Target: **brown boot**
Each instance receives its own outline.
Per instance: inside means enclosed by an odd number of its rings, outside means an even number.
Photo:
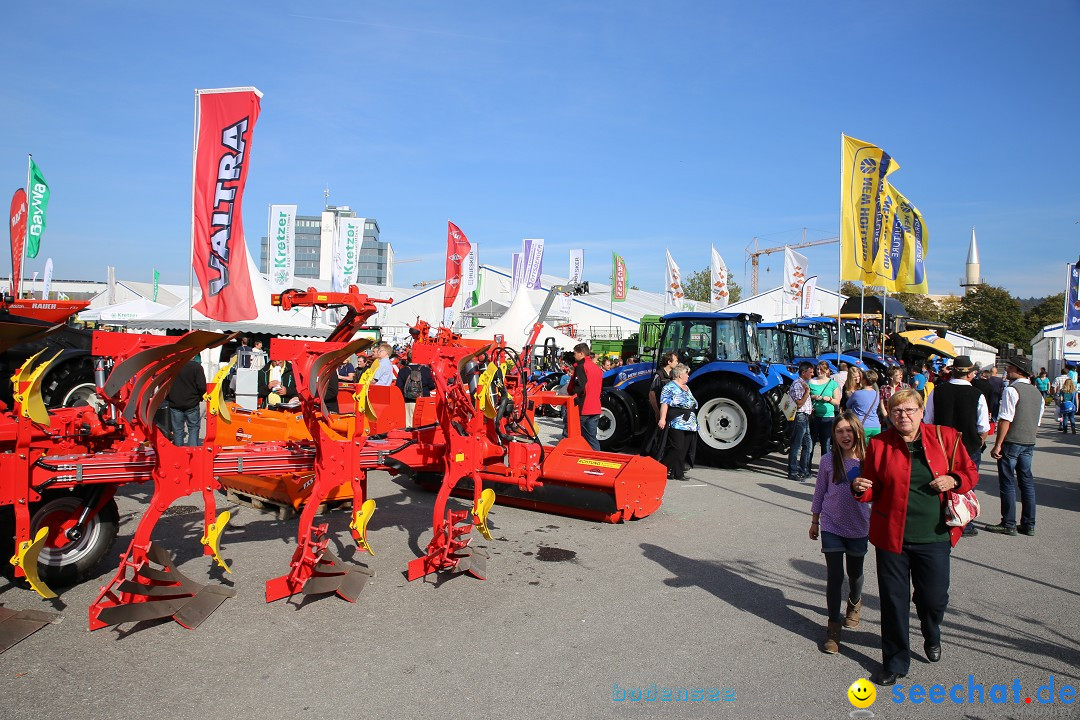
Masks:
[[[827,637],[822,647],[822,651],[828,654],[835,654],[839,651],[839,646],[842,630],[842,624],[838,622],[829,621],[827,628]]]
[[[843,623],[844,627],[851,628],[855,628],[859,626],[860,622],[860,616],[862,604],[861,597],[858,602],[853,604],[848,598],[845,619]]]

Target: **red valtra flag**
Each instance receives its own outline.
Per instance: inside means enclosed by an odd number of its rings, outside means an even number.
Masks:
[[[257,314],[248,268],[247,253],[242,223],[242,198],[248,174],[253,130],[259,114],[261,93],[256,88],[233,88],[222,90],[197,90],[197,142],[193,186],[193,263],[203,296],[195,308],[209,319],[230,322],[254,319]]]
[[[22,260],[27,232],[27,196],[24,189],[20,188],[15,191],[12,199],[9,220],[12,266],[11,289],[11,295],[17,298],[21,275]]]
[[[463,232],[453,222],[448,222],[447,256],[445,270],[444,299],[444,325],[451,326],[453,319],[453,313],[452,309],[460,290],[462,277],[462,266],[471,249],[471,245]]]

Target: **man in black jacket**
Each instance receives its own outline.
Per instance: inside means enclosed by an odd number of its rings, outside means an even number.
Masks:
[[[979,389],[971,384],[978,372],[969,356],[957,356],[949,370],[950,382],[939,382],[929,396],[924,413],[923,423],[950,427],[960,431],[963,445],[978,470],[986,438],[990,428],[990,419],[987,400]],[[965,536],[977,535],[977,531],[970,522],[963,530]]]
[[[167,396],[170,417],[173,433],[173,443],[177,446],[201,446],[200,432],[201,420],[201,403],[206,390],[206,378],[201,364],[193,359],[184,366],[170,387]]]

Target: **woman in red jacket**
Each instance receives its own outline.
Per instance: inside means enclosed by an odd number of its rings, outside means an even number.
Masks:
[[[910,663],[909,626],[911,587],[924,641],[924,649],[928,662],[939,662],[941,655],[940,627],[948,602],[950,552],[962,533],[961,528],[946,526],[945,501],[948,490],[963,493],[975,488],[978,472],[959,442],[959,433],[952,428],[922,424],[923,396],[916,390],[900,389],[889,398],[888,409],[891,427],[870,442],[860,476],[852,482],[852,491],[858,500],[872,503],[869,538],[875,547],[881,610],[883,669],[872,678],[876,684],[888,687],[907,674]]]

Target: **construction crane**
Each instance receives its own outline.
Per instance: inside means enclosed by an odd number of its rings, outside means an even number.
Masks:
[[[747,245],[746,252],[752,265],[751,278],[751,295],[756,295],[758,291],[758,280],[759,260],[760,256],[784,251],[785,248],[797,249],[836,243],[840,241],[838,237],[812,241],[805,241],[806,233],[806,228],[803,228],[803,242],[796,244],[773,247],[761,249],[758,245],[758,238],[753,238],[751,245]]]

